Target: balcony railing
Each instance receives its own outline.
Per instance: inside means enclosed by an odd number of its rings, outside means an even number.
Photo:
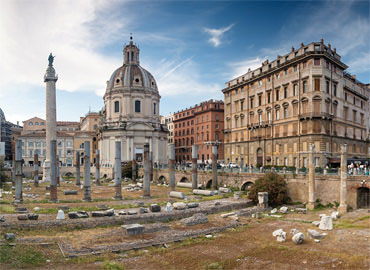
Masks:
[[[331,114],[323,112],[307,112],[309,113],[304,113],[300,114],[300,120],[307,119],[317,118],[326,119],[333,119],[333,114]]]

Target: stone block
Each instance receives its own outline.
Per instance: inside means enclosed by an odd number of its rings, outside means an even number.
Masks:
[[[271,214],[276,214],[278,212],[277,208],[275,208],[271,210]]]
[[[331,213],[331,216],[333,220],[337,220],[339,217],[339,212],[337,211],[335,211]]]
[[[267,208],[268,206],[268,192],[258,192],[258,206],[263,208]]]
[[[19,220],[28,220],[28,219],[27,215],[23,214],[22,215],[18,215],[17,218]]]
[[[138,235],[143,234],[144,230],[144,226],[139,224],[132,224],[128,225],[124,225],[122,226],[125,230],[127,235]]]
[[[173,209],[173,207],[171,203],[169,201],[166,206],[166,209],[164,210],[168,211],[172,211]]]
[[[286,240],[286,232],[283,231],[283,229],[277,229],[279,230],[275,230],[273,233],[273,236],[276,237],[277,237],[277,241],[280,242],[285,242]]]
[[[56,219],[59,220],[65,220],[65,214],[63,210],[58,210],[58,213]]]
[[[307,213],[307,209],[305,208],[296,208],[296,212],[299,213],[306,214]]]
[[[185,196],[183,192],[171,191],[169,195],[169,197],[183,199],[185,198]]]
[[[78,191],[76,190],[64,190],[64,195],[77,195],[78,193]]]
[[[89,216],[87,212],[85,211],[78,211],[76,212],[69,212],[68,215],[70,219],[86,218],[90,217]]]
[[[223,187],[219,187],[219,189],[218,189],[220,193],[231,193],[231,190],[229,188]]]
[[[0,218],[0,222],[5,222],[6,221],[5,216],[1,216]]]
[[[206,215],[202,213],[197,213],[199,214],[196,214],[191,217],[180,220],[180,222],[186,226],[192,226],[194,225],[208,223],[208,219]]]
[[[322,230],[332,230],[333,228],[332,217],[330,216],[323,216],[321,219],[319,226],[319,229]]]
[[[27,208],[22,207],[19,207],[15,208],[15,211],[18,213],[27,213],[28,212]]]
[[[93,211],[91,214],[92,217],[105,217],[105,212],[103,211]]]
[[[178,182],[177,185],[179,187],[188,188],[192,188],[192,183],[190,183]]]
[[[177,210],[185,210],[187,207],[185,203],[181,202],[175,202],[177,203],[173,203],[173,208]]]
[[[139,213],[141,214],[148,213],[149,212],[147,208],[141,207],[139,209]]]
[[[13,233],[5,233],[4,238],[9,241],[10,240],[15,240],[15,234]]]
[[[288,213],[288,207],[286,207],[284,206],[280,208],[279,212],[282,213]]]
[[[191,192],[193,192],[193,194],[197,195],[208,196],[212,196],[214,195],[214,191],[209,190],[205,190],[195,189]]]
[[[157,204],[151,204],[150,207],[150,211],[153,212],[161,212],[161,206]]]
[[[139,213],[135,210],[129,210],[128,213],[128,215],[135,215]]]
[[[225,218],[230,216],[235,215],[235,212],[229,212],[231,213],[226,213],[219,215],[223,218]]]
[[[295,234],[294,234],[292,238],[292,240],[295,244],[299,245],[297,244],[302,244],[305,239],[305,237],[303,233],[299,232]]]
[[[27,217],[29,220],[37,220],[39,216],[38,214],[28,214]]]
[[[189,203],[187,204],[188,208],[197,208],[199,205],[199,203]]]
[[[308,238],[313,239],[322,239],[326,236],[324,235],[319,232],[315,230],[308,229],[307,232],[307,234]]]
[[[312,224],[317,227],[318,226],[320,225],[320,221],[313,221]]]

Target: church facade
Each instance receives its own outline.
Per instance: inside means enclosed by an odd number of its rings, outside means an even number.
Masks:
[[[114,163],[115,153],[115,141],[121,141],[121,161],[130,161],[134,159],[141,161],[143,154],[144,144],[149,143],[151,152],[153,153],[153,163],[160,164],[167,164],[167,139],[168,131],[166,126],[161,124],[159,111],[160,107],[160,97],[155,79],[149,72],[140,66],[139,57],[139,48],[132,42],[132,36],[129,44],[124,48],[123,53],[124,62],[122,66],[115,70],[107,83],[106,92],[104,96],[104,110],[103,119],[100,128],[100,135],[99,148],[101,152],[100,162],[103,167],[112,167]]]

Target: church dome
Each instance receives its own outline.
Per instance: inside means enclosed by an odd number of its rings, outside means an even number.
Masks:
[[[113,91],[120,88],[129,89],[137,89],[150,90],[158,93],[157,85],[155,80],[151,73],[146,70],[140,66],[139,61],[139,50],[136,45],[133,44],[131,36],[130,43],[124,48],[123,53],[124,57],[124,61],[123,65],[114,71],[110,78],[107,82],[107,86],[106,93]]]

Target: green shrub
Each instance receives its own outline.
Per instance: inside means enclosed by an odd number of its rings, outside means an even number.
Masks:
[[[0,160],[0,188],[3,188],[3,184],[9,180],[9,178],[5,171],[5,167],[4,162],[3,160]]]
[[[107,261],[104,264],[104,268],[102,269],[109,270],[123,270],[124,268],[123,266],[115,262]]]
[[[254,203],[258,203],[258,192],[268,192],[268,204],[274,206],[284,204],[290,202],[290,198],[288,197],[287,186],[286,182],[282,176],[275,173],[268,173],[263,176],[257,179],[254,184],[251,188],[248,194],[248,198],[252,200]]]

